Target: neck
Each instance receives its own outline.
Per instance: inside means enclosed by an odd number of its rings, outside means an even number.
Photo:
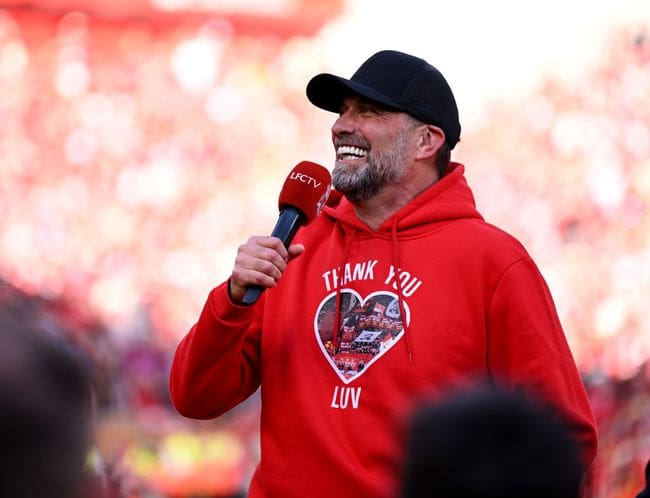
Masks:
[[[356,202],[354,204],[354,208],[358,218],[366,225],[374,231],[375,231],[388,219],[408,204],[421,193],[439,180],[439,177],[435,169],[429,169],[425,176],[412,179],[406,179],[398,183],[386,186],[377,194],[368,200]]]

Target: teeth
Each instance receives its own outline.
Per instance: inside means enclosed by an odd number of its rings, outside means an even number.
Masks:
[[[352,146],[339,146],[337,149],[337,154],[342,156],[343,155],[351,155],[357,157],[363,157],[367,156],[368,151],[367,150]]]

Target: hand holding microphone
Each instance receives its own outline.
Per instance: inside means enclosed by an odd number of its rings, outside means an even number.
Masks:
[[[302,246],[290,246],[291,242],[299,228],[314,220],[324,205],[330,192],[331,178],[327,169],[313,162],[303,161],[293,168],[286,179],[279,197],[279,217],[270,237],[252,237],[243,245],[239,247],[238,252],[230,282],[230,290],[232,298],[248,305],[255,303],[265,288],[274,286],[286,267],[287,262],[303,252]]]

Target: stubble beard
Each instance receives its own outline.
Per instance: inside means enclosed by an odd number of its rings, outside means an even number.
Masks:
[[[361,202],[370,199],[379,193],[384,187],[397,183],[405,173],[406,168],[409,134],[404,130],[397,135],[393,147],[387,150],[377,152],[370,150],[363,165],[357,166],[350,165],[343,161],[337,160],[332,173],[332,183],[335,189],[344,194],[346,198],[352,202]],[[356,145],[360,145],[357,140]]]

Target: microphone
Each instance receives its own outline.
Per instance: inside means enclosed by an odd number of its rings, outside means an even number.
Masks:
[[[287,248],[300,227],[308,224],[315,219],[325,204],[329,195],[331,187],[331,179],[329,171],[321,165],[308,161],[302,161],[293,168],[287,177],[280,193],[278,203],[280,214],[271,235],[280,239]],[[258,286],[249,286],[246,290],[242,303],[248,305],[255,303],[265,288]]]

